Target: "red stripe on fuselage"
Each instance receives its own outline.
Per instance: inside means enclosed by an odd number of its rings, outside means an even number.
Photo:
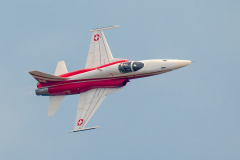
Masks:
[[[116,61],[108,64],[103,65],[98,67],[92,68],[83,69],[75,71],[60,75],[58,76],[61,77],[66,78],[76,75],[87,72],[97,69],[106,67],[119,63],[128,62],[128,60],[118,60],[120,61]],[[38,86],[38,88],[44,87],[52,85],[60,85],[65,83],[67,82],[65,81],[61,81],[59,82],[53,81],[53,83],[49,85],[50,84],[41,84],[41,82]],[[68,83],[79,81],[80,80],[71,80],[66,83]],[[87,80],[82,80],[85,81]],[[51,82],[50,80],[49,82]]]
[[[107,64],[97,67],[93,68],[83,69],[71,72],[65,74],[59,75],[59,77],[63,77],[66,78],[79,74],[91,71],[97,69],[107,67],[115,64],[124,62],[128,62],[128,60],[119,60],[121,61],[117,61]]]

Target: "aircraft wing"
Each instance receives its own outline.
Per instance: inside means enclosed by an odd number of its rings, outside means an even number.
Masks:
[[[113,61],[113,57],[107,42],[102,30],[110,29],[112,28],[116,28],[119,26],[112,26],[114,27],[110,27],[93,30],[88,30],[92,32],[92,34],[89,51],[85,68],[93,68],[102,65],[110,63]]]
[[[98,127],[84,128],[87,123],[96,111],[107,95],[114,93],[121,90],[122,88],[122,87],[120,88],[100,88],[94,89],[81,93],[80,95],[77,112],[74,129],[75,130],[69,132],[73,132],[82,131],[86,130],[100,128]]]

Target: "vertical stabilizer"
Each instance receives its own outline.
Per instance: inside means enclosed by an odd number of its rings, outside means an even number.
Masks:
[[[64,61],[59,61],[57,65],[57,67],[54,75],[58,76],[59,75],[63,74],[68,73],[66,66]]]
[[[65,96],[50,96],[49,99],[48,115],[49,116],[53,116],[58,108],[62,101]]]

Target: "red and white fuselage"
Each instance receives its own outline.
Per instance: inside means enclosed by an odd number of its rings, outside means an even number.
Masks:
[[[129,62],[128,60],[123,60],[117,61],[104,65],[94,68],[84,69],[71,72],[64,74],[58,76],[60,77],[67,78],[66,80],[54,83],[50,85],[49,84],[43,85],[45,84],[38,84],[38,88],[36,91],[36,95],[52,96],[57,95],[64,95],[79,94],[88,90],[96,88],[117,88],[125,86],[130,79],[140,78],[160,74],[167,72],[189,65],[192,61],[184,60],[180,60],[156,59],[158,60],[153,60],[133,61]],[[134,64],[137,68],[140,64],[141,66],[135,72],[134,68]],[[123,65],[123,70],[120,69]]]
[[[53,116],[63,99],[67,95],[80,94],[74,128],[71,132],[75,132],[99,128],[99,127],[84,128],[87,123],[105,98],[107,96],[119,91],[132,79],[140,78],[165,73],[188,65],[192,62],[188,60],[162,59],[135,61],[129,61],[126,59],[117,59],[113,57],[103,32],[103,30],[115,28],[119,26],[111,26],[113,27],[99,28],[101,29],[90,30],[92,33],[88,55],[85,67],[85,69],[77,70],[78,71],[68,72],[64,61],[59,61],[56,69],[54,75],[34,70],[29,72],[38,82],[36,91],[36,95],[49,96],[48,116]]]

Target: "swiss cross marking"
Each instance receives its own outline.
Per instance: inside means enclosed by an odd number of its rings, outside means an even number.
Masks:
[[[94,41],[98,41],[100,37],[99,34],[95,34],[97,35],[94,35]]]
[[[79,119],[77,123],[77,126],[81,126],[83,123],[83,119]]]

